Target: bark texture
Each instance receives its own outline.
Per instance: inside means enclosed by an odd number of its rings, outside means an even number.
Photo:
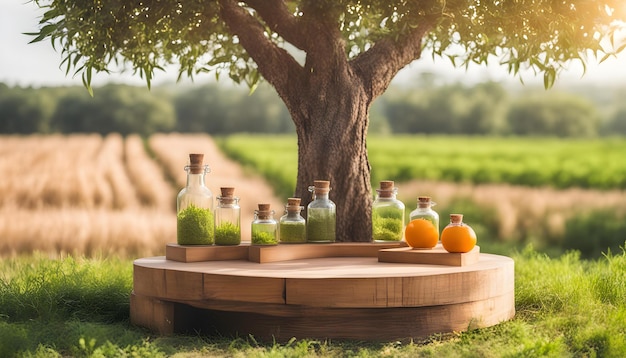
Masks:
[[[275,89],[286,105],[295,124],[298,138],[298,175],[295,196],[301,197],[304,207],[312,200],[307,188],[316,180],[330,180],[332,189],[329,197],[337,204],[337,241],[371,241],[371,218],[372,192],[366,138],[369,120],[369,110],[373,100],[383,93],[398,71],[421,55],[421,39],[434,23],[427,19],[404,36],[383,38],[367,51],[352,59],[348,59],[345,43],[339,28],[341,11],[331,2],[310,1],[302,3],[301,16],[294,16],[282,0],[220,0],[222,18],[257,65],[260,73]],[[265,35],[266,27],[307,55],[303,65]],[[254,15],[248,9],[254,9]]]

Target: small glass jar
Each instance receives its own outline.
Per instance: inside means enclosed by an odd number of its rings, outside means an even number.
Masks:
[[[306,221],[300,214],[304,206],[300,206],[301,198],[289,198],[288,203],[285,207],[285,214],[279,219],[279,237],[280,243],[306,243]]]
[[[186,187],[181,190],[177,196],[177,243],[181,245],[212,245],[214,242],[214,217],[213,194],[205,184],[205,175],[210,172],[209,165],[203,165],[203,154],[189,154],[190,164],[185,167],[187,174],[187,180]]]
[[[397,194],[397,189],[394,185],[394,181],[381,181],[379,189],[376,189],[377,193],[372,206],[372,237],[374,242],[384,242],[401,241],[403,236],[404,226],[405,204],[396,198]]]
[[[441,243],[445,250],[452,253],[466,253],[472,251],[476,245],[477,239],[476,233],[470,226],[463,222],[463,214],[450,214],[450,222],[443,230],[441,234]]]
[[[431,208],[437,204],[432,201],[430,197],[426,196],[418,196],[417,208],[411,212],[409,216],[409,220],[411,221],[418,218],[425,219],[431,221],[437,230],[438,234],[440,232],[439,221],[439,217],[438,213]]]
[[[307,242],[320,243],[328,243],[336,241],[336,204],[329,199],[330,181],[316,180],[313,186],[309,186],[309,191],[313,193],[313,201],[308,204],[307,209],[307,220],[306,224]]]
[[[274,245],[278,244],[278,226],[276,221],[274,218],[274,211],[270,209],[270,204],[258,204],[258,210],[255,210],[254,220],[251,225],[251,243],[254,245]]]
[[[234,196],[234,188],[230,187],[221,187],[221,196],[217,197],[218,204],[215,210],[215,245],[239,245],[241,242],[240,214],[239,198]]]

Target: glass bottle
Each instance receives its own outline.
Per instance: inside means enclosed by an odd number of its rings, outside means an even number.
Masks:
[[[476,234],[470,226],[463,222],[463,214],[450,214],[450,222],[443,230],[441,234],[441,243],[445,250],[452,253],[466,253],[470,251],[475,247],[477,240]]]
[[[181,245],[212,245],[214,242],[214,229],[213,194],[205,185],[205,175],[210,172],[209,165],[203,165],[203,154],[189,154],[189,164],[184,168],[187,172],[187,180],[186,187],[181,190],[177,196],[177,243]]]
[[[380,242],[401,241],[403,235],[404,223],[405,205],[400,200],[396,199],[397,191],[393,181],[381,181],[379,189],[376,189],[377,193],[372,206],[372,236],[374,242]]]
[[[313,186],[309,186],[309,191],[313,193],[313,201],[308,204],[307,209],[307,220],[306,224],[307,242],[335,242],[336,238],[336,204],[329,199],[330,181],[316,180]]]
[[[274,245],[278,244],[278,228],[277,223],[273,216],[275,211],[270,210],[270,204],[258,204],[258,210],[255,210],[254,220],[251,225],[251,243],[254,245]]]
[[[440,232],[439,221],[439,217],[438,213],[431,208],[437,204],[432,201],[430,197],[424,196],[418,197],[417,208],[410,213],[409,218],[410,221],[420,218],[425,219],[431,221],[437,230],[438,234]]]
[[[279,219],[279,238],[281,243],[306,243],[306,221],[300,214],[304,206],[300,206],[301,198],[289,198],[288,203],[285,207],[285,214]]]
[[[234,196],[234,187],[221,187],[221,196],[217,196],[218,204],[215,210],[215,245],[239,245],[241,242],[240,214],[239,198]]]

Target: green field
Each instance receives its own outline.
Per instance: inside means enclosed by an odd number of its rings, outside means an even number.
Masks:
[[[544,186],[563,188],[626,189],[626,139],[585,139],[551,138],[436,136],[396,136],[368,138],[369,157],[372,168],[372,184],[385,179],[400,182],[418,179],[440,181],[476,183],[503,183],[535,187]],[[235,135],[219,139],[220,147],[231,157],[256,169],[274,184],[279,193],[286,194],[294,192],[297,169],[297,144],[295,136],[257,135]]]

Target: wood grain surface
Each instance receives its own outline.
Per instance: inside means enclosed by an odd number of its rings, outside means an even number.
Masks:
[[[222,334],[243,335],[251,334],[260,339],[320,338],[373,340],[416,339],[435,333],[456,331],[489,326],[514,317],[514,261],[508,257],[483,253],[478,249],[465,255],[471,261],[463,263],[430,264],[410,262],[381,262],[379,252],[402,252],[408,248],[358,244],[356,248],[349,244],[308,244],[304,245],[279,245],[272,247],[242,246],[236,250],[247,250],[248,259],[223,259],[218,250],[210,250],[215,260],[192,262],[175,261],[163,256],[134,260],[134,288],[131,300],[131,322],[164,334],[191,329]],[[238,251],[220,250],[227,255],[243,255]],[[250,256],[264,263],[249,261]],[[198,253],[187,252],[189,258]]]

